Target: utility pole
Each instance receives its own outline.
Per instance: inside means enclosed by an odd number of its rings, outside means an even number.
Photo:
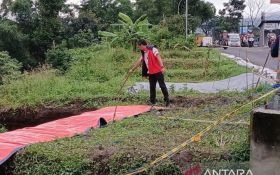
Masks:
[[[188,36],[188,0],[186,0],[186,14],[185,12],[186,19],[186,23],[185,21],[186,25],[186,30],[185,28],[186,32],[186,40]]]

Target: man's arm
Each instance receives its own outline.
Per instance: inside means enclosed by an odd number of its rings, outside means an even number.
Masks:
[[[162,72],[165,72],[165,70],[163,62],[161,57],[158,52],[155,56],[156,56],[159,61],[160,65],[162,69]]]
[[[139,67],[142,63],[143,59],[142,61],[142,57],[140,57],[135,63],[131,69],[130,68],[129,73],[133,73],[133,71]]]

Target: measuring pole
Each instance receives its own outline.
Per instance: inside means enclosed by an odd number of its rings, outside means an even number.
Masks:
[[[185,25],[186,29],[185,28],[186,32],[186,40],[188,36],[188,0],[186,0],[186,10],[185,8],[186,12],[185,13],[186,19],[185,24],[186,22],[186,27]]]

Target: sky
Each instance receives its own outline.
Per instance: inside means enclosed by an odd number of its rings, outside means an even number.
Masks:
[[[267,13],[273,13],[280,12],[280,4],[270,4],[270,0],[264,0],[265,2],[265,6],[263,10]],[[212,3],[213,3],[217,10],[217,12],[221,9],[223,8],[223,3],[228,2],[230,1],[228,0],[204,0]],[[248,11],[248,7],[247,9],[246,7],[244,16],[247,16]]]
[[[223,8],[223,4],[224,2],[228,2],[228,0],[205,0],[212,3],[213,3],[217,10],[218,11]]]

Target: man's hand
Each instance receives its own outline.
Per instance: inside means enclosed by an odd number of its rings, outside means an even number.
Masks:
[[[164,67],[161,68],[162,73],[166,73],[164,72],[166,71]]]

